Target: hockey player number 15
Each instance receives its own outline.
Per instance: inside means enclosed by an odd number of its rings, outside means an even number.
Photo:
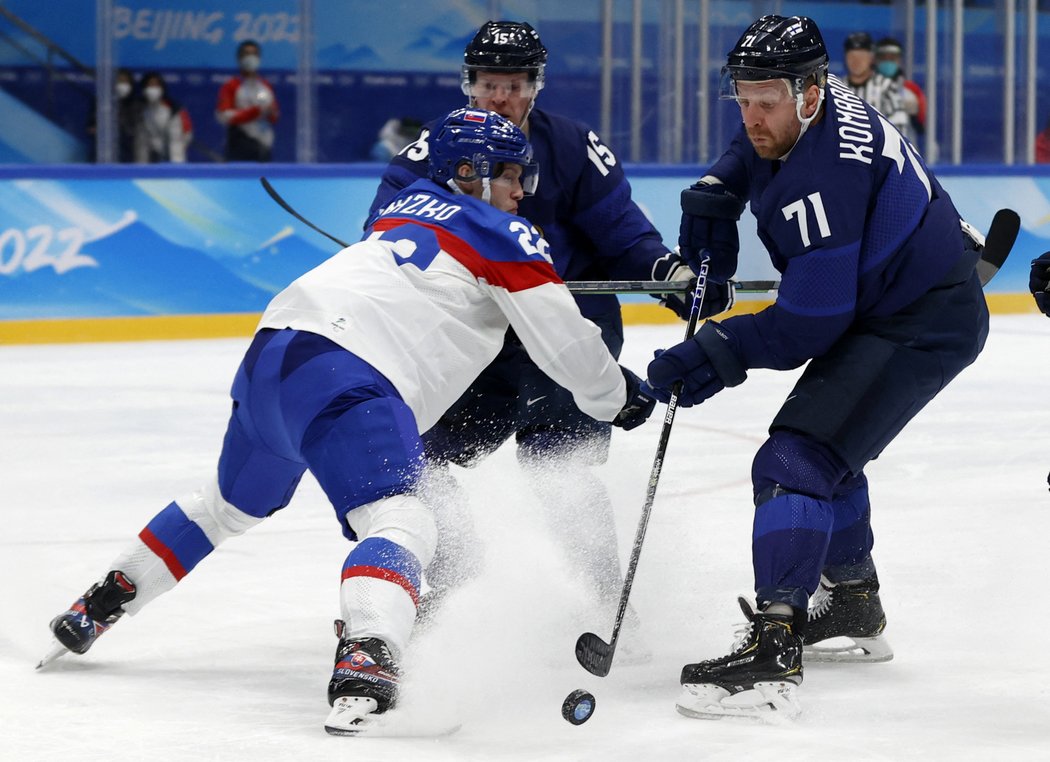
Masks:
[[[806,209],[805,200],[808,199],[811,204],[821,238],[827,238],[831,236],[830,228],[824,207],[818,191],[809,195],[804,199],[800,199],[785,206],[781,211],[787,221],[796,216],[799,226],[801,239],[805,247],[809,247],[811,243],[809,231],[808,213]]]

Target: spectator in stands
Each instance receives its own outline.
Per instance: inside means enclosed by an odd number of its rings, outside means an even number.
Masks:
[[[134,154],[136,163],[185,163],[189,144],[192,140],[192,123],[188,113],[181,105],[169,96],[164,78],[157,71],[144,74],[142,81],[143,102],[135,125],[134,138]]]
[[[899,41],[891,37],[884,37],[876,43],[875,53],[876,69],[879,73],[897,83],[900,91],[902,107],[909,119],[907,131],[901,130],[911,142],[916,143],[925,132],[926,106],[926,97],[921,87],[912,80],[907,79],[902,66],[903,58],[903,48]]]
[[[1036,163],[1046,164],[1050,162],[1050,121],[1048,121],[1046,127],[1036,136],[1035,151],[1035,159]]]
[[[900,86],[893,80],[876,71],[874,67],[875,54],[873,38],[866,32],[854,32],[847,37],[845,43],[845,61],[847,72],[847,83],[852,91],[883,114],[889,122],[903,132],[909,128],[909,117],[901,105]]]
[[[225,82],[219,92],[216,112],[217,120],[227,128],[225,155],[226,161],[247,161],[266,162],[271,160],[274,140],[274,125],[279,119],[279,108],[272,86],[258,74],[261,61],[261,47],[254,40],[246,40],[237,47],[239,73]]]
[[[141,95],[137,92],[134,74],[130,69],[122,67],[116,71],[114,87],[117,136],[117,145],[116,160],[121,163],[131,163],[135,160],[134,151],[135,128],[142,106]],[[97,121],[96,116],[97,102],[93,100],[87,122],[86,130],[90,143],[89,148],[90,162],[97,161],[96,141],[97,131]]]
[[[409,117],[401,118],[392,118],[386,121],[378,134],[377,139],[370,152],[370,157],[372,161],[387,163],[406,146],[418,139],[423,125],[420,120]]]

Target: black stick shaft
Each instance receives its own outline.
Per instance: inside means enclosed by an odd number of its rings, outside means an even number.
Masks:
[[[614,652],[624,618],[650,517],[678,404],[678,398],[682,390],[682,382],[680,381],[673,386],[647,487],[645,502],[638,526],[619,603],[610,644],[610,652]],[[707,286],[708,265],[706,258],[701,266],[698,276],[689,318],[684,339],[688,340],[694,335]]]
[[[298,220],[312,229],[336,243],[345,249],[349,244],[348,244],[326,232],[308,220],[295,210],[291,205],[287,203],[265,177],[260,177],[260,182],[270,197],[287,212]]]
[[[567,281],[566,285],[572,293],[583,294],[657,294],[684,293],[689,290],[690,283],[686,281],[675,282],[659,281]],[[781,282],[774,280],[748,280],[744,281],[733,281],[735,289],[738,293],[762,293],[777,290]]]

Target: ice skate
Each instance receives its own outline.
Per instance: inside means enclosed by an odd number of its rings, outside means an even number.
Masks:
[[[399,679],[399,670],[386,644],[376,637],[354,640],[341,637],[345,624],[340,620],[336,620],[337,633],[340,637],[336,653],[334,673],[328,687],[328,699],[332,709],[325,722],[325,730],[332,735],[357,735],[368,730],[375,724],[376,718],[395,705]]]
[[[808,615],[809,620],[803,633],[805,645],[803,653],[805,661],[818,662],[884,662],[893,659],[892,649],[883,634],[887,621],[880,601],[878,579],[875,575],[865,580],[836,584],[822,578],[820,587],[811,600]]]
[[[50,652],[38,663],[37,669],[43,668],[68,652],[83,654],[89,650],[98,638],[114,624],[124,613],[123,605],[134,599],[136,592],[135,585],[119,570],[110,571],[103,582],[94,584],[85,594],[76,600],[67,611],[51,620],[50,627],[57,641]]]
[[[684,666],[681,676],[682,692],[676,703],[677,710],[685,716],[704,719],[716,719],[726,716],[754,717],[770,720],[775,718],[794,719],[801,711],[795,693],[802,680],[802,638],[796,634],[792,616],[754,612],[746,599],[738,598],[749,624],[727,656]]]

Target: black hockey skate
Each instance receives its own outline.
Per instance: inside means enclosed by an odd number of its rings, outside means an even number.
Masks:
[[[328,699],[332,709],[325,723],[325,730],[332,735],[356,735],[368,729],[372,720],[394,706],[396,701],[400,672],[386,644],[378,638],[353,640],[342,637],[345,626],[343,620],[335,620],[336,632],[340,639],[336,652],[334,673],[328,687]]]
[[[684,666],[681,674],[682,692],[676,703],[677,710],[682,714],[693,718],[716,719],[725,716],[740,716],[764,718],[781,717],[793,720],[801,711],[794,694],[802,679],[802,638],[796,633],[792,616],[755,612],[745,598],[738,598],[740,605],[749,623],[730,654],[724,657]]]
[[[877,575],[864,580],[835,584],[823,578],[819,589],[811,600],[808,615],[809,620],[802,634],[805,642],[804,657],[806,661],[821,662],[884,662],[893,659],[893,651],[883,635],[886,624],[886,617],[880,601]]]
[[[85,654],[99,637],[106,631],[125,613],[123,606],[135,598],[137,588],[120,570],[109,571],[103,582],[95,584],[71,605],[70,609],[51,620],[50,627],[57,643],[49,654],[37,665],[38,670],[66,653]]]

